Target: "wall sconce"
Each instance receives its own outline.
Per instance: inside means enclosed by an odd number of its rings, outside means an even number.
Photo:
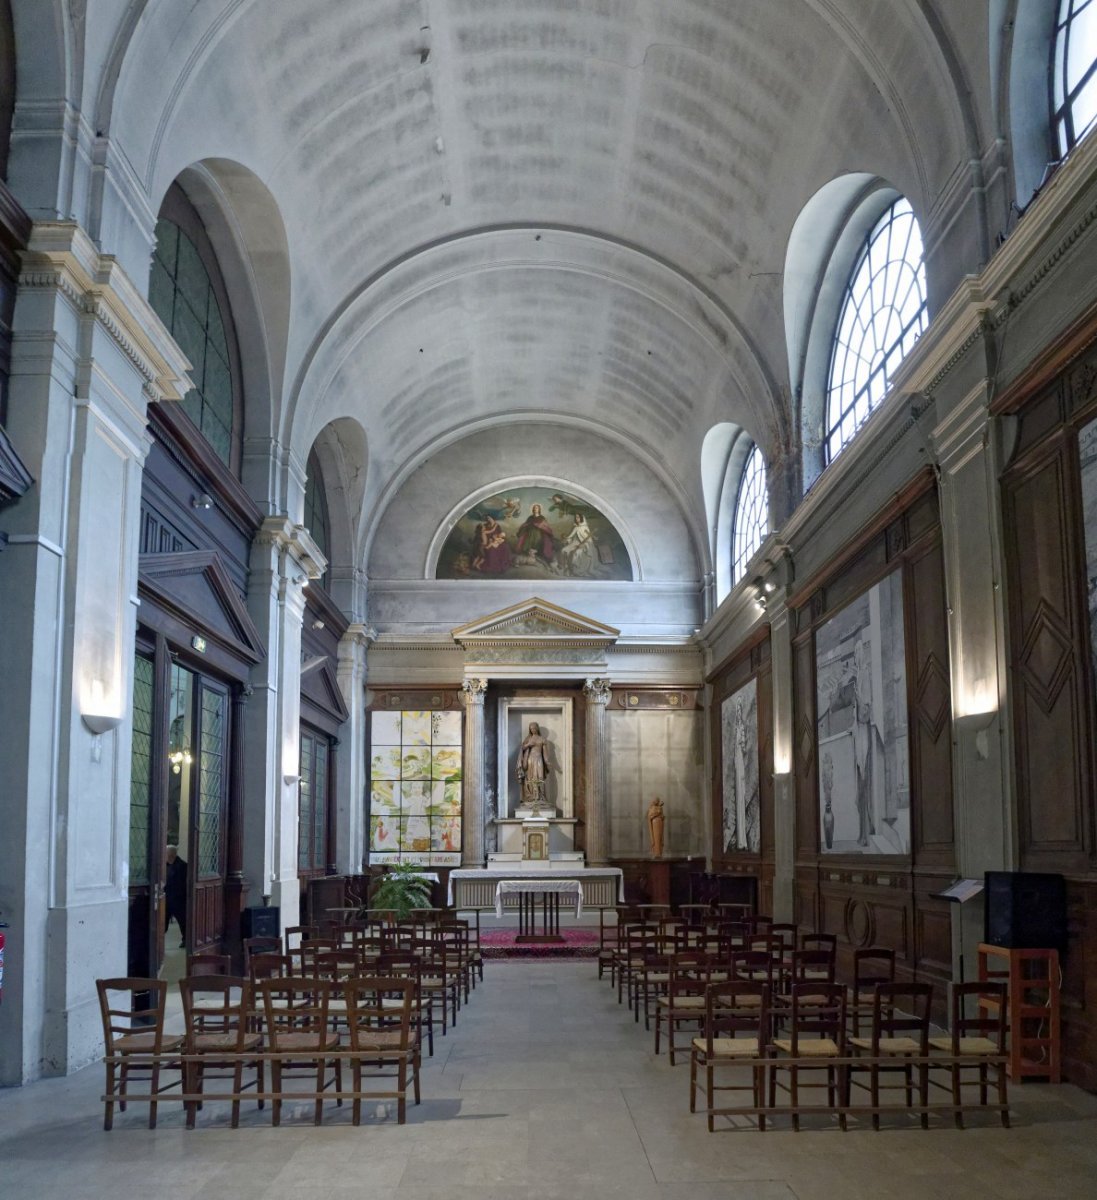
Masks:
[[[121,716],[89,714],[81,714],[81,720],[89,731],[94,735],[99,736],[116,728],[121,722]]]
[[[289,786],[299,785],[301,777],[295,774],[287,774],[283,776],[284,785]]]
[[[204,492],[198,495],[191,495],[191,506],[197,510],[210,510],[213,506],[213,499],[209,494]]]
[[[181,774],[181,769],[183,764],[190,765],[193,761],[193,757],[189,750],[178,750],[168,754],[169,761],[172,765],[172,773],[177,774]]]
[[[767,588],[767,583],[761,576],[757,576],[752,580],[750,585],[751,591],[755,605],[760,611],[765,612],[768,604],[768,593],[773,590],[771,585]]]

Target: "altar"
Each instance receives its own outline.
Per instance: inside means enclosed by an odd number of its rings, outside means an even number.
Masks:
[[[561,863],[549,866],[542,863],[538,869],[527,869],[517,872],[512,868],[460,869],[449,872],[447,903],[459,910],[497,911],[497,886],[500,882],[514,880],[517,874],[523,880],[577,881],[581,884],[582,907],[587,908],[612,908],[624,901],[624,877],[621,868],[589,868]],[[518,911],[517,896],[507,896],[503,912]]]

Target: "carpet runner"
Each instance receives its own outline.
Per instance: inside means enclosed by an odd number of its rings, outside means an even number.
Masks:
[[[516,944],[517,929],[482,930],[480,937],[481,950],[485,959],[530,958],[596,958],[599,950],[599,934],[597,929],[574,928],[563,930],[564,944]]]

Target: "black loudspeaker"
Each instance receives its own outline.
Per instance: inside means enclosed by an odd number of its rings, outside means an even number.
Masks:
[[[1018,872],[985,872],[985,915],[984,938],[986,943],[1011,949],[1057,949],[1062,955],[1066,950],[1066,895],[1065,882],[1062,875]]]
[[[242,937],[246,939],[252,937],[280,937],[280,909],[276,906],[260,907],[244,908],[242,915]]]

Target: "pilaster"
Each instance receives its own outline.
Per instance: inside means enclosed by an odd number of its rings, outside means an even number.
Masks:
[[[463,866],[476,868],[485,865],[485,781],[484,708],[488,679],[480,677],[465,678],[462,684],[462,696],[465,707],[465,738],[463,774],[464,778]]]
[[[340,641],[338,649],[337,681],[350,715],[342,729],[338,772],[335,789],[337,870],[345,874],[362,873],[368,854],[366,821],[366,792],[369,778],[366,762],[366,716],[365,695],[368,649],[376,637],[375,631],[367,625],[357,623],[349,626]]]
[[[585,849],[587,865],[604,865],[607,861],[608,841],[607,837],[609,784],[608,775],[608,752],[606,742],[606,710],[611,698],[610,680],[602,678],[588,678],[583,687],[586,704],[586,738],[585,771],[586,807]]]

